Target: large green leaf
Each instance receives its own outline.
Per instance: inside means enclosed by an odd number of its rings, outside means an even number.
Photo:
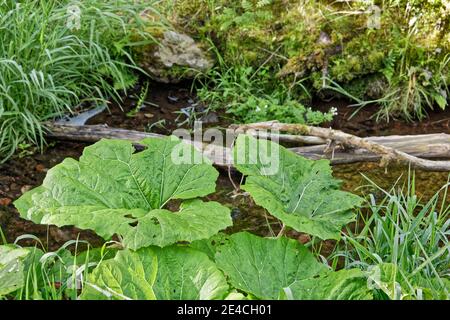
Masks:
[[[237,139],[234,151],[234,161],[238,170],[248,176],[243,189],[249,192],[257,204],[265,208],[273,215],[278,218],[286,225],[298,231],[308,233],[324,239],[339,239],[342,226],[355,219],[351,210],[362,202],[361,198],[350,193],[339,190],[340,181],[333,178],[331,168],[327,160],[312,161],[299,156],[279,145],[269,141],[254,138],[246,135],[240,135]]]
[[[367,282],[367,278],[361,270],[357,269],[351,269],[349,270],[343,270],[335,272],[328,272],[318,277],[297,281],[284,290],[284,291],[289,299],[300,300],[370,300],[373,298],[372,294],[372,290],[368,288]]]
[[[24,286],[24,260],[29,253],[29,250],[10,246],[6,246],[2,245],[4,246],[0,246],[0,297],[4,296],[15,291],[20,288]]]
[[[81,297],[83,299],[137,299],[141,300],[158,299],[170,300],[179,299],[224,299],[228,291],[228,286],[223,275],[206,255],[199,251],[186,247],[169,246],[164,248],[150,247],[141,249],[135,252],[128,250],[124,250],[118,253],[114,259],[103,261],[89,276]]]
[[[194,198],[204,196],[215,191],[215,184],[218,174],[207,159],[202,157],[195,149],[174,137],[164,139],[146,139],[140,142],[148,147],[143,151],[136,154],[131,142],[118,140],[103,140],[85,149],[79,161],[68,158],[60,164],[49,170],[42,186],[23,195],[15,204],[22,216],[37,223],[54,224],[58,226],[74,225],[80,228],[93,230],[103,237],[109,239],[116,233],[123,237],[123,244],[128,247],[134,249],[151,245],[165,246],[179,241],[191,241],[208,237],[229,226],[232,222],[227,208],[215,202],[203,202]],[[186,200],[181,206],[181,210],[175,213],[165,209],[170,201],[175,199]],[[186,160],[185,163],[174,163],[174,155]]]
[[[229,279],[230,283],[237,288],[262,299],[277,299],[282,289],[288,287],[298,280],[311,278],[327,270],[327,267],[317,261],[308,249],[295,240],[284,238],[262,238],[245,232],[234,234],[228,238],[228,240],[217,245],[215,258],[217,266],[222,270]]]

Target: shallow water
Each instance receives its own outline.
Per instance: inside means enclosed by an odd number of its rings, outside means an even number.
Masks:
[[[76,143],[58,143],[43,154],[37,154],[20,159],[11,160],[4,164],[0,165],[0,199],[6,199],[15,200],[26,190],[41,184],[45,176],[46,171],[67,157],[78,158],[85,145]],[[276,234],[280,229],[280,223],[268,214],[265,209],[255,205],[251,197],[242,192],[235,192],[227,173],[222,171],[217,183],[216,193],[209,195],[206,199],[217,201],[229,207],[232,211],[234,225],[226,231],[233,232],[245,230],[254,233],[266,236]],[[386,170],[379,167],[377,163],[358,163],[334,166],[334,176],[342,181],[344,190],[364,194],[373,190],[373,188],[363,187],[368,184],[362,173],[383,188],[389,188],[401,177],[398,183],[399,187],[407,180],[408,168],[391,166]],[[35,234],[51,248],[56,248],[68,240],[77,237],[79,230],[71,227],[59,228],[36,225],[31,222],[20,219],[11,201],[5,205],[0,205],[0,225],[8,241],[14,241],[17,236],[24,234]],[[416,193],[425,200],[431,198],[447,181],[449,173],[441,172],[435,172],[415,171]],[[102,241],[90,232],[83,232],[81,238],[98,244]],[[232,178],[235,184],[239,185],[241,176],[233,173]],[[304,235],[293,233],[288,234],[293,237],[300,238]],[[450,202],[450,194],[445,201]],[[27,245],[32,244],[24,240]]]
[[[31,222],[20,219],[12,203],[16,199],[26,190],[41,184],[45,176],[46,171],[67,157],[79,158],[85,144],[80,143],[58,142],[41,154],[12,159],[4,164],[0,164],[0,225],[8,241],[14,241],[17,236],[24,234],[34,234],[47,243],[49,248],[55,249],[66,241],[77,237],[79,230],[71,227],[60,228],[35,225]],[[136,111],[137,97],[140,92],[139,86],[124,100],[123,105],[113,105],[107,110],[90,119],[88,124],[107,124],[112,127],[118,127],[143,131],[150,130],[157,133],[168,134],[180,125],[179,121],[184,121],[186,117],[179,114],[180,110],[194,107],[200,114],[205,108],[189,90],[191,84],[177,85],[159,85],[153,84],[143,107]],[[358,135],[414,134],[438,132],[450,132],[450,109],[444,112],[432,113],[428,120],[416,123],[405,123],[397,120],[387,123],[376,123],[371,117],[376,106],[364,108],[353,119],[348,119],[349,112],[354,110],[347,106],[348,102],[342,101],[335,101],[324,104],[317,103],[318,107],[328,110],[330,106],[337,106],[339,115],[328,125]],[[228,231],[233,232],[244,230],[263,235],[276,234],[280,228],[279,222],[273,218],[262,208],[254,204],[251,197],[241,192],[235,192],[226,171],[222,173],[217,183],[217,193],[206,197],[210,200],[218,201],[232,209],[234,225]],[[363,174],[383,188],[389,188],[401,177],[397,185],[401,186],[408,177],[408,167],[390,166],[387,170],[379,167],[377,163],[357,163],[334,166],[334,176],[342,181],[344,190],[364,194],[375,190],[367,187],[368,183]],[[448,181],[448,173],[416,171],[416,193],[426,201],[437,191]],[[209,119],[209,126],[227,127],[230,121],[223,112]],[[102,241],[91,232],[82,232],[81,238],[97,243]],[[236,174],[232,177],[235,184],[239,185],[240,176]],[[299,234],[290,233],[294,237],[303,237]],[[190,127],[186,121],[182,127]],[[445,201],[450,202],[450,194]],[[155,125],[161,122],[161,126]],[[377,197],[381,196],[379,191]]]
[[[376,163],[353,163],[355,164],[339,165],[333,166],[333,175],[342,181],[342,189],[362,196],[372,193],[378,199],[382,198],[384,194],[370,183],[368,179],[387,191],[395,185],[396,190],[407,187],[408,181],[408,168],[403,166],[391,166],[386,169],[381,167]],[[220,202],[228,206],[232,209],[232,213],[234,224],[228,231],[235,232],[244,230],[265,236],[273,235],[270,230],[275,234],[279,231],[281,226],[277,220],[269,215],[266,210],[254,204],[250,196],[246,194],[242,191],[238,192],[234,192],[234,188],[228,178],[224,173],[219,179],[217,183],[217,190],[215,194],[207,197],[208,199]],[[425,202],[434,196],[446,183],[449,176],[449,172],[433,172],[417,170],[411,170],[410,174],[411,182],[414,175],[415,179],[415,188],[417,196]],[[240,177],[236,175],[232,177],[235,184],[239,185]],[[450,192],[446,197],[445,202],[450,204]],[[444,194],[445,193],[441,192],[441,201]]]

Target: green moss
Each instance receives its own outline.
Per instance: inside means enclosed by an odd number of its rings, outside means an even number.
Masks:
[[[447,1],[434,0],[420,1],[374,1],[380,10],[380,20],[376,19],[376,13],[370,3],[361,1],[339,2],[335,1],[259,0],[178,0],[169,10],[173,23],[183,27],[198,38],[212,40],[227,65],[247,65],[257,68],[262,65],[275,75],[273,81],[289,86],[294,80],[307,79],[303,84],[314,94],[323,88],[325,77],[345,88],[357,84],[355,89],[350,89],[360,100],[372,95],[370,86],[361,86],[359,82],[385,77],[384,82],[377,90],[380,95],[388,96],[401,87],[408,87],[412,78],[422,78],[425,70],[431,74],[433,79],[420,84],[424,90],[423,99],[417,100],[409,97],[402,100],[401,112],[416,114],[429,101],[432,106],[437,100],[441,106],[443,94],[435,99],[437,92],[448,91],[441,78],[448,79],[448,66],[443,66],[446,53],[450,51],[450,9]],[[400,109],[393,104],[386,103],[395,113]],[[380,94],[381,87],[386,91]],[[376,22],[370,26],[369,21]]]

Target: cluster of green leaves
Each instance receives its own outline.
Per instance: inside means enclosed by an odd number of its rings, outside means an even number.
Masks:
[[[286,238],[263,238],[246,233],[239,233],[229,236],[218,232],[232,225],[229,208],[215,202],[197,199],[214,192],[218,173],[202,155],[191,146],[173,137],[163,139],[147,139],[141,142],[146,146],[145,150],[134,154],[132,143],[118,140],[103,140],[85,149],[79,160],[67,159],[49,171],[42,185],[24,194],[15,204],[22,217],[38,223],[75,226],[93,230],[107,240],[118,239],[121,249],[111,258],[97,257],[88,263],[74,264],[70,269],[82,274],[83,289],[79,297],[83,299],[222,299],[226,298],[289,299],[364,299],[373,297],[365,275],[361,270],[332,271],[329,267],[318,261],[308,249],[297,241]],[[256,202],[282,221],[288,227],[325,239],[337,239],[343,226],[354,219],[351,209],[361,204],[360,197],[339,190],[339,182],[332,177],[329,162],[307,160],[272,142],[242,135],[236,140],[235,165],[248,178],[243,188],[250,193]],[[3,247],[0,262],[0,273],[9,278],[1,295],[28,289],[29,284],[23,281],[27,267],[24,259],[29,253],[28,249]],[[265,171],[270,149],[279,167],[275,174],[267,175]],[[177,204],[181,207],[178,212],[168,210]],[[37,277],[31,284],[38,286],[42,281]],[[15,262],[16,272],[7,274]]]
[[[94,0],[82,1],[24,1],[2,0],[0,9],[0,162],[12,155],[19,145],[27,143],[43,147],[43,126],[41,122],[74,110],[84,102],[101,103],[110,99],[120,100],[119,90],[126,89],[135,82],[136,78],[132,71],[137,69],[127,51],[127,46],[132,45],[131,35],[141,29],[139,12],[149,5],[122,0],[111,2]],[[147,34],[147,39],[152,42],[151,34]]]
[[[232,66],[228,67],[219,63],[218,67],[212,70],[206,75],[206,79],[201,76],[197,78],[201,84],[196,93],[200,99],[206,102],[209,108],[214,110],[225,109],[226,113],[230,114],[235,120],[248,123],[271,120],[276,120],[287,123],[296,123],[314,125],[318,125],[322,123],[332,121],[335,112],[331,110],[325,113],[319,111],[315,111],[292,98],[291,92],[295,90],[302,90],[302,85],[299,83],[289,88],[281,84],[273,85],[271,77],[271,71],[266,68],[255,69],[251,67]]]
[[[326,113],[315,111],[294,100],[286,100],[282,103],[276,98],[269,96],[262,98],[254,96],[249,96],[245,101],[241,103],[234,101],[227,105],[227,113],[232,114],[234,118],[241,119],[245,123],[263,122],[269,120],[277,120],[286,123],[292,123],[314,125],[318,125],[323,123],[332,121],[334,114],[332,109]]]
[[[116,255],[117,249],[105,247],[93,248],[83,241],[77,240],[70,240],[54,252],[48,252],[38,238],[31,235],[23,235],[16,241],[28,238],[36,241],[41,247],[27,247],[23,248],[15,244],[5,245],[0,246],[0,297],[10,297],[17,300],[49,300],[76,299],[83,280],[93,268],[103,260],[112,258]],[[82,245],[88,248],[80,251]]]

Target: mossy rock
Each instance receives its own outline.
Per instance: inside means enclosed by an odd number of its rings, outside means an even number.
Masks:
[[[358,1],[339,2],[333,1],[262,0],[217,0],[213,2],[197,0],[177,0],[172,7],[162,4],[172,22],[197,39],[209,39],[213,41],[226,65],[243,65],[258,68],[263,64],[265,68],[271,69],[277,76],[273,81],[289,83],[301,79],[309,79],[309,89],[314,93],[323,89],[324,78],[330,79],[342,86],[348,86],[362,80],[382,76],[389,85],[383,85],[384,90],[397,90],[404,93],[402,86],[407,86],[411,77],[425,80],[420,83],[431,96],[442,91],[440,74],[448,74],[448,70],[442,70],[442,64],[450,48],[450,7],[447,1],[422,1],[418,2],[402,1],[383,6],[381,1],[368,2]],[[358,85],[358,98],[383,95],[378,87],[375,93],[367,85],[368,91],[359,90],[364,86]],[[434,79],[427,80],[429,73]]]
[[[159,24],[155,23],[161,17],[156,17],[150,13],[143,13],[144,21],[148,22],[143,34],[149,35],[155,40],[148,43],[143,39],[141,39],[143,44],[132,48],[135,60],[141,68],[149,74],[154,80],[165,83],[175,83],[185,79],[192,78],[200,72],[207,72],[214,64],[214,60],[208,52],[205,44],[194,40],[191,36],[179,31],[173,26],[169,24]],[[138,40],[142,33],[135,31],[135,41]]]

